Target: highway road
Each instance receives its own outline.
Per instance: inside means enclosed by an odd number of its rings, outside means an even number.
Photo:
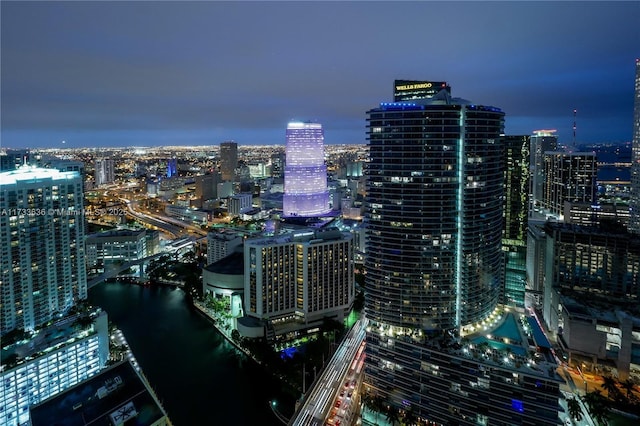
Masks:
[[[350,425],[357,412],[364,354],[366,319],[360,319],[353,326],[310,389],[305,395],[303,402],[290,421],[289,426],[320,426],[326,424],[338,426],[343,425]]]
[[[208,232],[198,227],[174,218],[150,212],[144,212],[139,210],[137,201],[124,198],[119,199],[127,205],[129,214],[139,221],[158,228],[171,235],[175,238],[188,235],[189,233],[194,234],[197,236],[206,236]]]

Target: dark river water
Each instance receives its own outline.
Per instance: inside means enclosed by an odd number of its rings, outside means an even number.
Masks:
[[[288,416],[293,412],[294,396],[287,392],[279,382],[259,366],[238,353],[230,343],[216,331],[208,320],[187,304],[182,290],[163,287],[151,288],[119,283],[99,284],[89,291],[89,302],[106,310],[110,320],[122,330],[139,364],[175,426],[222,425],[283,425],[272,412],[268,404],[270,400],[276,399],[281,412]]]

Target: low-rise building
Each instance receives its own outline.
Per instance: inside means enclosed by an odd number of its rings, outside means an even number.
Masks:
[[[147,235],[146,230],[142,229],[137,230],[121,229],[108,231],[90,235],[86,239],[85,245],[86,249],[87,268],[96,272],[103,272],[105,268],[112,264],[119,263],[124,263],[144,258],[148,255],[147,246]]]
[[[606,307],[588,306],[570,297],[561,297],[559,318],[558,341],[568,357],[569,364],[580,366],[584,369],[590,371],[606,368],[615,368],[619,380],[623,381],[628,378],[632,370],[640,371],[640,318],[620,309],[610,310]]]
[[[231,315],[235,318],[242,316],[243,312],[242,305],[242,301],[244,290],[244,256],[242,248],[206,266],[202,271],[203,293],[205,297],[209,295],[218,300],[225,300],[229,305]]]

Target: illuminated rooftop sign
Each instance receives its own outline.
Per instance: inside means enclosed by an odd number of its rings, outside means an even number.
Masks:
[[[395,80],[394,85],[394,101],[400,101],[405,100],[430,98],[437,94],[440,91],[444,89],[450,90],[446,82],[421,81],[407,80]]]

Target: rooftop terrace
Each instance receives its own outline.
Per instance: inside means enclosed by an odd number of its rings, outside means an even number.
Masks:
[[[125,425],[148,426],[153,425],[166,415],[142,379],[128,361],[117,364],[53,397],[31,408],[31,426],[73,426],[127,424]]]

